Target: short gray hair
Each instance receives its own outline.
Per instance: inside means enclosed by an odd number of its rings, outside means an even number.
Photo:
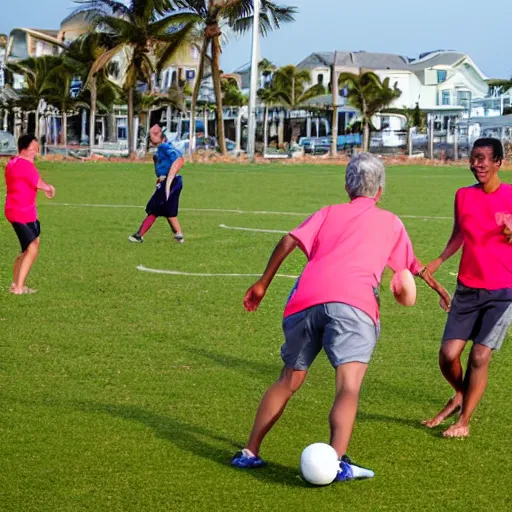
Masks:
[[[375,198],[380,188],[384,188],[385,182],[385,166],[379,158],[369,153],[364,152],[357,154],[351,158],[346,170],[346,186],[347,192],[350,198],[362,197]]]

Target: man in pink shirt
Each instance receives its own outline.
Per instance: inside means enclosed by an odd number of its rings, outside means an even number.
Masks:
[[[448,294],[429,274],[424,272],[421,264],[415,257],[409,237],[400,219],[390,212],[380,209],[376,205],[382,194],[385,177],[385,167],[378,158],[367,153],[361,153],[352,158],[346,170],[346,190],[351,200],[349,203],[332,205],[319,210],[298,227],[283,237],[275,249],[263,275],[246,293],[243,306],[249,311],[255,311],[265,295],[268,287],[283,261],[298,246],[307,256],[308,262],[291,293],[284,311],[283,329],[285,340],[281,350],[284,367],[278,380],[270,387],[262,398],[246,448],[233,457],[232,464],[242,468],[254,468],[264,464],[258,452],[265,436],[282,414],[288,401],[304,382],[310,366],[322,347],[336,372],[336,395],[329,418],[331,430],[330,442],[340,458],[340,469],[336,479],[340,481],[374,477],[373,472],[352,463],[346,455],[356,416],[360,388],[379,335],[379,288],[382,274],[387,265],[396,273],[406,269],[423,278],[441,296],[442,304],[448,310],[450,298]]]
[[[31,135],[22,135],[18,141],[18,155],[7,164],[5,171],[6,190],[5,215],[7,219],[12,225],[18,237],[21,247],[21,254],[15,259],[13,273],[13,281],[10,288],[10,292],[17,295],[36,292],[25,286],[26,279],[33,264],[38,254],[39,247],[40,225],[37,214],[36,205],[37,190],[43,190],[48,198],[53,198],[55,191],[54,187],[44,182],[40,177],[33,161],[39,152],[39,145],[35,136]]]
[[[500,348],[512,318],[512,185],[501,182],[498,173],[504,157],[503,146],[498,139],[486,138],[475,141],[470,160],[470,168],[477,181],[475,185],[459,189],[455,195],[454,224],[452,234],[445,249],[439,257],[426,266],[433,275],[445,260],[451,257],[462,247],[462,254],[458,276],[458,282],[451,309],[447,321],[439,354],[439,364],[443,375],[456,392],[436,417],[423,422],[427,427],[434,428],[456,413],[461,411],[457,421],[442,433],[446,437],[465,437],[469,435],[469,421],[484,392],[487,384],[489,366],[493,351]],[[461,355],[469,339],[473,341],[465,375],[461,363]]]

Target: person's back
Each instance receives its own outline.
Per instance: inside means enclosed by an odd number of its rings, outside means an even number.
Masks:
[[[19,156],[17,156],[8,163],[5,170],[6,193],[5,210],[5,216],[9,222],[29,223],[37,221],[36,201],[37,187],[40,176],[33,162]]]
[[[374,198],[359,197],[348,203],[329,206],[322,209],[291,233],[298,241],[309,260],[289,301],[284,313],[285,317],[318,304],[332,302],[342,302],[358,308],[367,313],[375,322],[378,318],[378,289],[384,269],[388,265],[394,270],[408,269],[413,273],[417,273],[421,268],[414,255],[411,243],[403,225],[399,218],[391,212],[377,208]]]

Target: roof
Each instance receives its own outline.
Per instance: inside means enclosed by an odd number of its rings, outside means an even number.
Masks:
[[[379,70],[387,69],[396,70],[409,70],[409,59],[400,55],[381,53],[359,52],[336,52],[335,57],[335,67],[342,67],[361,68]]]
[[[56,38],[58,37],[59,32],[58,30],[48,29],[42,29],[33,28],[29,29],[29,30],[45,35]]]
[[[336,53],[336,67],[351,68],[361,68],[377,70],[389,69],[396,70],[407,70],[409,61],[407,57],[393,54],[366,52],[362,51],[354,52],[334,52],[316,52],[311,54],[299,63],[296,67],[310,69],[314,69],[319,67],[332,66],[334,59]]]
[[[431,53],[424,57],[411,62],[408,67],[414,71],[422,70],[438,66],[453,66],[463,59],[467,57],[466,54],[453,51],[440,51]]]
[[[327,66],[332,66],[334,56],[334,52],[316,52],[311,54],[302,61],[296,66],[299,68],[314,69],[318,67]]]

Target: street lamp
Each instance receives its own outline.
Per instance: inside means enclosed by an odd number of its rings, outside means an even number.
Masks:
[[[250,90],[248,110],[248,142],[247,151],[250,162],[254,162],[255,156],[255,144],[256,122],[255,110],[256,104],[256,99],[258,84],[258,57],[260,16],[261,0],[254,0],[254,13],[252,39],[252,49],[250,75]]]

